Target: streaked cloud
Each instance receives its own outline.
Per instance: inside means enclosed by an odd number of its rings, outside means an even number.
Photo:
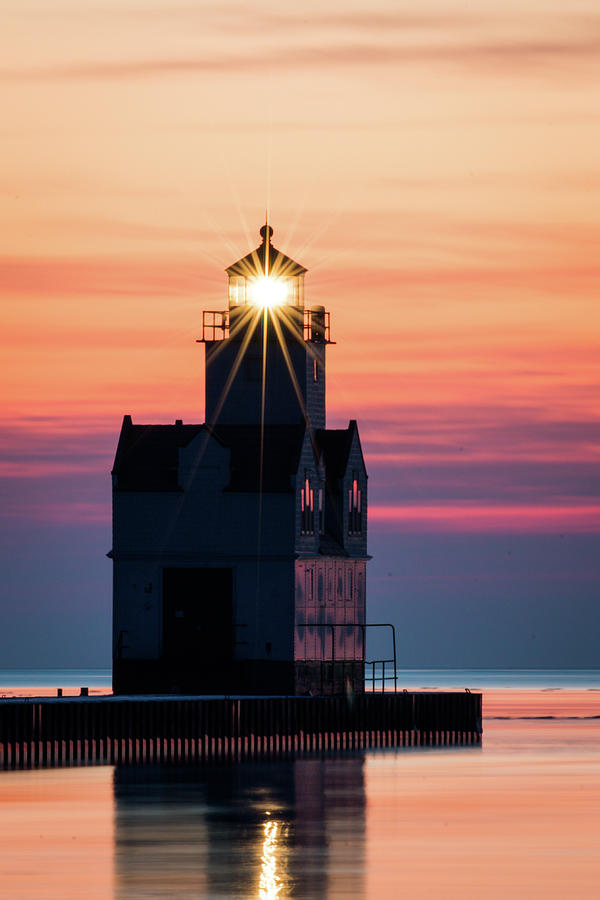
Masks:
[[[555,505],[542,508],[535,506],[500,505],[487,507],[481,504],[469,506],[465,504],[431,505],[371,506],[369,512],[371,522],[375,529],[390,529],[395,531],[413,533],[434,533],[439,532],[462,533],[514,533],[559,534],[568,532],[585,534],[597,532],[600,527],[600,504]]]
[[[367,454],[370,476],[370,497],[375,505],[401,502],[410,505],[421,502],[427,505],[433,502],[481,502],[484,506],[508,504],[546,506],[554,506],[561,502],[574,506],[580,499],[600,506],[600,479],[598,475],[598,464],[593,462],[508,459],[499,452],[495,459],[483,460],[463,460],[450,456],[443,461],[411,462],[400,459],[383,459]]]
[[[361,430],[370,474],[370,505],[373,527],[376,531],[388,524],[395,529],[430,531],[536,531],[551,533],[572,529],[580,533],[594,529],[600,507],[600,480],[597,475],[597,462],[577,460],[576,446],[562,453],[563,458],[573,453],[574,461],[522,459],[520,450],[508,457],[504,445],[490,440],[486,458],[469,457],[451,444],[418,445],[417,441],[396,447],[393,434],[386,439],[386,452],[377,452],[378,444],[370,438],[370,422]],[[4,426],[0,441],[3,462],[0,468],[0,487],[3,497],[2,517],[67,523],[81,521],[99,522],[108,520],[110,491],[109,476],[116,444],[119,423],[110,416],[99,420],[43,417],[39,421],[28,419],[14,426]],[[565,425],[556,423],[556,433],[564,440]],[[473,412],[473,431],[477,432],[479,416]],[[388,422],[382,432],[394,430]],[[598,439],[597,429],[590,439]]]
[[[583,38],[571,41],[531,42],[519,45],[505,44],[391,48],[360,43],[350,47],[308,48],[248,56],[238,55],[227,58],[215,57],[124,60],[117,62],[94,62],[23,69],[0,69],[0,75],[5,79],[27,80],[64,79],[98,79],[153,78],[174,75],[211,74],[238,74],[317,67],[322,71],[346,67],[352,68],[398,66],[414,63],[450,65],[492,73],[504,72],[508,77],[514,76],[516,67],[544,77],[560,78],[565,75],[565,66],[580,67],[586,62],[593,63],[600,52],[600,39]],[[556,73],[555,65],[561,63],[561,73]]]
[[[5,293],[42,293],[46,296],[75,294],[124,296],[133,293],[148,295],[181,294],[191,295],[203,278],[216,279],[215,271],[203,272],[200,265],[191,263],[189,259],[168,257],[164,259],[132,258],[126,259],[97,257],[92,259],[39,257],[25,258],[0,258],[0,275]]]
[[[106,472],[115,448],[114,422],[107,420],[101,426],[86,416],[85,427],[78,420],[55,417],[37,422],[31,420],[12,425],[4,424],[0,429],[0,476],[13,478],[39,478],[90,473]]]
[[[200,35],[200,52],[149,58],[115,58],[113,51],[106,54],[111,58],[2,69],[3,77],[19,79],[121,79],[203,74],[245,74],[314,68],[323,73],[329,70],[371,68],[420,64],[447,66],[510,77],[535,74],[554,79],[564,77],[567,71],[594,62],[600,49],[597,33],[598,17],[581,11],[568,16],[544,15],[544,11],[524,17],[442,11],[434,5],[418,15],[404,9],[345,10],[333,13],[317,8],[303,15],[274,6],[271,10],[225,5],[219,10],[203,4],[198,8],[185,8],[177,15]],[[173,21],[173,8],[156,6],[132,17],[138,39],[145,33],[155,38],[157,21],[166,15]],[[110,21],[116,12],[110,10],[105,21]]]

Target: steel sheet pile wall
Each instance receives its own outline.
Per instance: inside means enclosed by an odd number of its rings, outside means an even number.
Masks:
[[[471,744],[481,742],[481,694],[461,693],[404,693],[366,694],[353,697],[129,698],[0,699],[0,764],[4,769],[99,763],[127,764],[197,762],[277,756],[307,751],[377,747]]]

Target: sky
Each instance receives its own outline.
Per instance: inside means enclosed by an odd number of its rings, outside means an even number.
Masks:
[[[0,287],[2,294],[2,569],[0,666],[110,665],[110,470],[123,413],[139,422],[203,421],[202,309],[222,309],[227,301],[224,268],[254,247],[268,207],[275,245],[307,267],[306,301],[331,310],[334,345],[328,350],[328,427],[358,420],[370,478],[368,620],[394,622],[399,634],[399,662],[407,666],[598,666],[600,560],[599,277],[600,14],[596,0],[513,0],[472,4],[452,0],[274,3],[137,0],[5,0],[0,5],[1,62]]]

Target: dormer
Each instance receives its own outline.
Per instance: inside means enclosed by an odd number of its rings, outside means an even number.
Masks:
[[[325,529],[350,556],[365,556],[367,543],[367,474],[361,447],[356,420],[351,420],[347,429],[341,430],[318,430],[315,435],[318,448],[326,469]]]

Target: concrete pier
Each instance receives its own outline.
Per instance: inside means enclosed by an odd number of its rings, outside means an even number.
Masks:
[[[0,767],[5,769],[96,764],[206,763],[216,761],[270,758],[305,752],[360,749],[374,747],[433,746],[475,744],[481,741],[482,695],[468,692],[424,693],[366,693],[353,697],[193,697],[189,696],[22,698],[0,700]]]

